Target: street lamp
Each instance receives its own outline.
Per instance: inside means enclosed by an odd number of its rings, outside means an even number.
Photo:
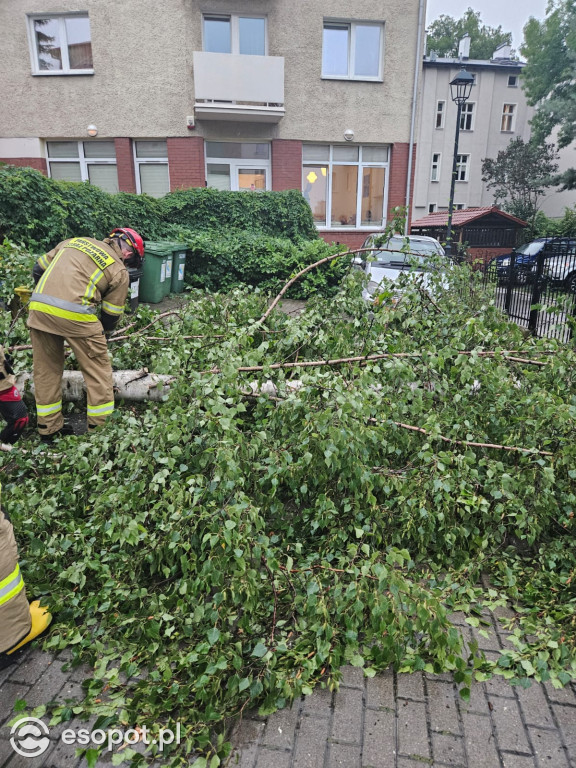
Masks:
[[[472,86],[474,82],[474,77],[463,68],[458,74],[450,83],[451,98],[453,102],[457,104],[457,116],[453,158],[452,174],[450,191],[447,226],[445,252],[450,257],[452,250],[452,221],[454,202],[455,183],[457,174],[457,161],[461,114],[463,104],[467,101],[470,96]]]

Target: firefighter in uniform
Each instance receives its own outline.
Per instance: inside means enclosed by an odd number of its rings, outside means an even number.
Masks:
[[[51,621],[51,614],[41,606],[39,601],[28,602],[22,576],[19,568],[17,547],[11,523],[0,507],[0,670],[15,661],[14,653],[45,630]]]
[[[128,267],[141,265],[144,255],[144,243],[139,234],[130,228],[117,228],[103,241],[82,237],[65,240],[39,259],[34,268],[35,290],[30,299],[28,320],[33,350],[33,368],[38,430],[42,441],[51,442],[57,434],[71,434],[72,430],[63,422],[61,385],[64,363],[64,340],[72,348],[84,377],[87,391],[87,419],[89,431],[103,424],[114,408],[112,370],[107,348],[106,336],[114,329],[123,311],[129,287]],[[101,310],[99,320],[96,313],[98,304]]]
[[[0,432],[0,443],[14,444],[18,439],[28,424],[28,414],[27,409],[15,384],[14,372],[9,358],[5,353],[3,348],[0,344],[0,415],[5,419],[6,424]]]

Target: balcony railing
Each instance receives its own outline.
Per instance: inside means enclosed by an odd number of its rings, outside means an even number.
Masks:
[[[284,58],[280,57],[197,52],[193,53],[195,101],[195,115],[197,119],[247,121],[276,123],[284,116]]]

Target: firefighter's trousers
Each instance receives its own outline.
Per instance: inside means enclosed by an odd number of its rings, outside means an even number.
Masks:
[[[64,363],[64,340],[68,343],[74,353],[84,378],[87,391],[87,421],[89,429],[102,425],[114,409],[114,400],[112,370],[104,333],[86,337],[66,337],[48,332],[30,328],[30,332],[33,349],[33,372],[37,415],[38,431],[43,435],[49,435],[62,428],[64,421],[62,411],[62,379]]]
[[[17,548],[12,525],[0,508],[0,653],[8,650],[13,647],[29,633],[31,628],[31,615],[23,580],[19,569]]]

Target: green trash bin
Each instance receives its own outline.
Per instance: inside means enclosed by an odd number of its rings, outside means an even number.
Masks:
[[[172,268],[173,248],[171,244],[166,242],[145,241],[145,255],[139,289],[139,295],[140,301],[151,303],[158,303],[170,293]]]
[[[173,251],[172,273],[171,280],[171,291],[174,293],[182,293],[184,290],[184,282],[186,258],[187,252],[185,246],[181,244],[177,244]]]

